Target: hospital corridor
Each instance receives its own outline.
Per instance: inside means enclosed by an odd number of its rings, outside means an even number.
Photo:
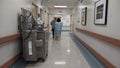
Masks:
[[[120,7],[119,9],[120,4],[120,0],[0,0],[0,68],[120,68],[120,14]]]
[[[52,68],[80,68],[78,67],[83,68],[90,68],[90,66],[87,62],[82,54],[79,50],[75,45],[75,44],[71,38],[70,37],[70,33],[68,32],[62,32],[62,36],[61,41],[56,41],[51,38],[50,37],[49,46],[49,51],[48,55],[49,54],[47,59],[44,63],[40,63],[39,61],[35,64],[27,64],[26,68],[49,68],[47,67]]]

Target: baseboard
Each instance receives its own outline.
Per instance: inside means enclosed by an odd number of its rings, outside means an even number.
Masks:
[[[1,66],[0,67],[1,68],[9,68],[14,62],[20,58],[21,54],[21,52],[19,53],[9,60]]]

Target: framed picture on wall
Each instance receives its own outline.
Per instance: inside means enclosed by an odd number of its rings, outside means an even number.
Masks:
[[[94,13],[95,17],[94,15],[94,24],[99,25],[103,25],[107,24],[107,10],[108,4],[108,0],[99,0],[95,2],[95,6]]]
[[[86,7],[82,9],[81,18],[81,24],[85,26],[86,25],[87,13],[87,7]]]

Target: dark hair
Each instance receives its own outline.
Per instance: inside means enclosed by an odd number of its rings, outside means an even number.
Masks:
[[[59,18],[58,17],[57,22],[61,22],[61,19]]]

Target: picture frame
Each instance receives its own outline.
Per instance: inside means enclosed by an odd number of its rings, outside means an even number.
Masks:
[[[95,2],[94,15],[94,24],[97,25],[106,25],[107,23],[107,12],[108,4],[108,0],[99,0]]]
[[[82,8],[81,19],[81,23],[84,27],[86,25],[87,15],[87,7],[83,7],[85,8]]]

